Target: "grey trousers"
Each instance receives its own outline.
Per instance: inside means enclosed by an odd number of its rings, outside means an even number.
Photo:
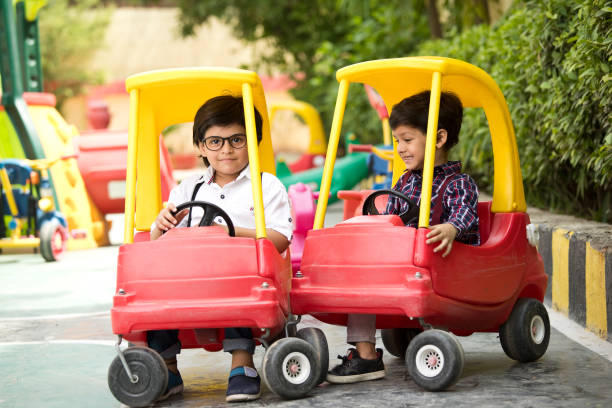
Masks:
[[[376,344],[375,333],[376,335],[376,315],[354,314],[349,314],[347,324],[347,343],[354,345],[357,342],[368,342]]]

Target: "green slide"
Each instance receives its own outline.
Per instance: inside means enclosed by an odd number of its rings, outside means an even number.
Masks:
[[[369,173],[368,164],[369,153],[352,153],[342,158],[337,159],[335,163],[330,192],[331,195],[328,202],[330,204],[338,200],[337,196],[337,192],[341,190],[350,190],[362,180],[368,177]],[[323,171],[323,167],[319,167],[284,176],[279,174],[279,178],[286,188],[292,185],[300,182],[309,185],[313,191],[319,191]]]

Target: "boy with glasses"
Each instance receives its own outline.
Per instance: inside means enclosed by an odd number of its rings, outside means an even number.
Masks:
[[[176,206],[188,201],[206,201],[221,207],[229,216],[234,224],[236,236],[256,238],[254,210],[247,145],[243,103],[242,98],[225,95],[210,99],[202,105],[196,114],[193,127],[193,142],[198,148],[207,168],[202,175],[193,176],[184,180],[170,192],[167,207],[161,210],[151,228],[151,240],[156,239],[171,228],[198,225],[203,215],[202,208],[187,209],[173,215]],[[227,328],[223,343],[224,351],[233,354],[226,396],[228,402],[255,400],[260,397],[260,378],[255,370],[252,356],[256,346],[249,328]],[[292,235],[292,221],[288,194],[279,179],[268,173],[261,173],[261,179],[267,236],[281,254],[288,248]],[[166,362],[169,373],[168,388],[159,400],[183,391],[183,382],[177,367],[176,355],[181,351],[177,330],[148,331],[147,339],[150,347],[160,353]],[[262,138],[262,118],[255,108],[256,129],[258,144]],[[222,227],[227,228],[220,217],[214,221]]]

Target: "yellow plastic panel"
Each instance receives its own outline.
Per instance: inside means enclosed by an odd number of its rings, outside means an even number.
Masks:
[[[419,228],[429,228],[431,196],[432,197],[433,174],[437,137],[438,120],[441,88],[441,74],[438,72],[433,72],[432,79],[427,126],[426,133],[426,143],[424,157],[421,202],[419,214],[419,220],[418,224]]]
[[[12,188],[8,174],[6,168],[2,167],[0,170],[0,177],[3,190],[10,210],[10,214],[14,217],[18,217],[18,210],[16,202],[14,197]],[[5,221],[0,221],[1,222]]]
[[[492,208],[492,212],[521,212],[526,210],[520,165],[513,127],[505,100],[499,88],[493,79],[481,69],[462,61],[440,57],[410,57],[402,58],[370,61],[352,65],[341,69],[337,73],[337,80],[369,84],[383,97],[389,113],[393,106],[405,98],[425,90],[430,90],[433,72],[442,73],[441,91],[453,92],[459,97],[465,107],[480,107],[484,109],[490,128],[494,158],[494,190]],[[393,168],[393,184],[406,168],[396,152]]]
[[[242,87],[246,133],[247,133],[248,153],[250,168],[252,191],[252,197],[253,197],[256,228],[256,238],[266,238],[265,224],[265,220],[261,180],[260,173],[260,161],[258,155],[256,132],[256,125],[253,107],[253,94],[251,85],[248,83],[243,83]]]
[[[212,68],[202,67],[152,71],[131,76],[126,81],[126,87],[131,99],[131,106],[138,110],[130,113],[130,140],[135,142],[133,154],[135,161],[128,160],[128,175],[132,166],[136,168],[135,192],[136,196],[134,225],[137,230],[149,230],[154,219],[162,207],[159,173],[159,135],[163,129],[174,124],[192,122],[197,111],[202,104],[213,97],[221,95],[242,96],[242,84],[249,84],[252,88],[254,105],[261,115],[263,121],[262,132],[262,140],[259,146],[259,155],[262,171],[275,174],[275,167],[266,102],[260,79],[255,72],[237,69],[216,67]],[[126,198],[126,219],[132,216],[128,211],[131,205]],[[126,224],[126,242],[130,234]]]
[[[272,122],[277,111],[282,110],[289,110],[301,116],[308,126],[310,133],[310,139],[308,153],[313,154],[319,154],[323,155],[326,153],[327,145],[325,138],[322,122],[319,113],[314,106],[305,102],[293,100],[287,100],[283,101],[278,101],[270,103],[270,121]]]
[[[330,136],[322,177],[315,215],[313,229],[319,229],[323,228],[328,201],[331,187],[331,183],[340,135],[343,118],[348,96],[349,84],[348,80],[340,80],[336,103],[335,107]]]

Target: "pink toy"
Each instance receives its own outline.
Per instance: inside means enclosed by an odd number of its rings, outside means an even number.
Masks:
[[[308,231],[311,230],[314,223],[314,219],[316,207],[314,200],[315,196],[311,188],[302,182],[289,186],[288,193],[291,202],[294,224],[293,238],[290,247],[292,269],[293,273],[298,272],[301,262],[305,239]]]

